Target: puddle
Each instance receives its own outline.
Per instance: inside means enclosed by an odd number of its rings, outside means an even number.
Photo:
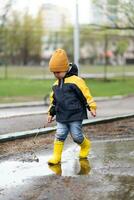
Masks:
[[[4,161],[0,163],[0,191],[2,191],[3,195],[11,188],[15,193],[15,188],[19,186],[25,185],[29,183],[29,181],[34,183],[36,179],[40,179],[44,177],[48,177],[51,175],[59,175],[61,177],[73,177],[78,179],[78,183],[81,180],[85,181],[89,181],[90,183],[83,182],[87,188],[90,184],[90,194],[95,193],[93,192],[99,193],[103,191],[106,193],[110,192],[114,192],[119,190],[118,186],[123,187],[122,184],[126,184],[128,188],[132,186],[132,179],[134,175],[134,140],[122,140],[118,140],[98,141],[92,143],[92,150],[88,159],[79,160],[77,154],[79,151],[79,147],[73,144],[73,145],[65,150],[62,157],[62,161],[61,165],[48,166],[47,161],[51,155],[46,155],[45,151],[37,154],[38,159],[39,157],[39,162],[31,162],[27,159],[28,160],[12,160]],[[51,177],[55,182],[55,176]],[[86,178],[82,179],[86,174]]]
[[[64,151],[63,155],[66,159],[66,161],[63,157],[62,162],[62,164],[51,166],[48,165],[47,162],[51,155],[41,155],[43,156],[37,155],[38,159],[39,157],[39,162],[34,162],[31,157],[30,154],[28,158],[28,154],[24,160],[24,156],[17,161],[9,160],[11,161],[5,161],[1,163],[0,164],[0,173],[1,171],[0,180],[0,187],[7,187],[25,184],[27,180],[33,177],[39,177],[54,174],[65,176],[74,176],[82,174],[87,174],[90,170],[90,165],[88,160],[86,159],[79,160],[75,155],[74,151],[75,153],[76,148],[72,147]],[[73,150],[73,155],[72,153]]]
[[[1,171],[0,180],[0,186],[3,187],[7,186],[6,187],[18,185],[23,184],[25,183],[27,179],[38,176],[42,176],[52,174],[51,170],[49,168],[44,157],[40,157],[40,162],[31,162],[13,161],[6,161],[0,164],[0,173]],[[48,159],[46,156],[45,158]]]

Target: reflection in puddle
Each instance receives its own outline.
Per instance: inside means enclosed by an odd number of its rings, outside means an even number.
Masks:
[[[79,175],[86,175],[90,173],[91,168],[89,160],[85,159],[80,159],[79,163],[80,161],[80,170],[78,174]]]
[[[70,162],[68,162],[61,164],[53,165],[49,165],[49,168],[57,175],[68,176],[83,175],[88,175],[90,171],[91,167],[90,166],[89,160],[85,159],[76,159],[74,160],[70,160]]]

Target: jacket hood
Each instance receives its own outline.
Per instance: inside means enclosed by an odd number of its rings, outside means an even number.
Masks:
[[[70,67],[65,77],[69,77],[74,75],[78,76],[78,68],[76,64],[70,63],[69,66]]]

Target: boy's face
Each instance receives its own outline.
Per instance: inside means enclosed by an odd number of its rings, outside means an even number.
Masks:
[[[54,72],[54,76],[58,79],[61,79],[65,77],[63,76],[65,76],[67,72]]]

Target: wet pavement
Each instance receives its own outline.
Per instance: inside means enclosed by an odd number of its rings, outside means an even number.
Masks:
[[[0,161],[0,200],[15,200],[13,199],[22,200],[46,200],[44,199],[53,200],[63,199],[68,200],[90,200],[88,199],[97,200],[134,200],[134,139],[132,136],[131,138],[114,139],[110,140],[93,141],[92,145],[92,149],[88,159],[79,160],[78,157],[79,147],[75,144],[65,144],[65,148],[63,153],[61,165],[51,166],[50,168],[47,164],[47,161],[51,154],[50,150],[45,149],[35,153],[39,159],[39,162],[33,161],[33,155],[30,153],[23,153],[12,156]]]

